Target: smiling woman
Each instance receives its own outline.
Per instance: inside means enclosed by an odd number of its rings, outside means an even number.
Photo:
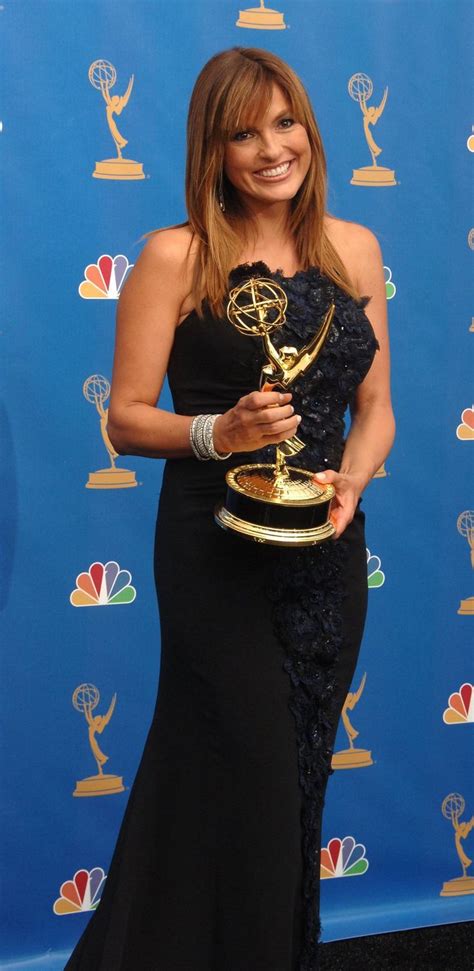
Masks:
[[[229,183],[240,193],[248,211],[252,212],[256,205],[259,209],[263,198],[275,203],[296,196],[308,172],[311,162],[311,147],[306,130],[301,122],[295,120],[287,97],[278,85],[273,84],[271,101],[262,119],[260,127],[252,127],[236,132],[226,145],[224,157],[224,173]],[[269,192],[263,193],[263,186]]]
[[[389,361],[383,265],[378,243],[369,229],[330,217],[326,210],[326,166],[320,134],[303,85],[288,65],[265,50],[237,48],[214,56],[198,75],[189,110],[186,179],[188,223],[152,233],[123,288],[119,301],[108,433],[117,452],[167,458],[157,520],[154,564],[161,623],[161,668],[156,708],[100,902],[66,967],[66,971],[313,971],[318,968],[320,850],[322,811],[339,717],[358,659],[367,603],[366,555],[361,493],[390,450],[394,431],[389,385]],[[306,547],[257,544],[215,526],[214,507],[224,497],[227,472],[238,463],[273,463],[275,445],[287,446],[297,430],[305,446],[291,461],[334,486],[334,539]],[[331,304],[335,312],[318,360],[295,380],[291,393],[274,383],[260,391],[265,360],[258,341],[241,336],[225,316],[231,288],[262,276],[285,293],[288,307],[272,360],[294,359],[313,342]],[[156,407],[166,373],[173,397],[174,413]],[[349,436],[343,439],[347,406],[353,415]]]

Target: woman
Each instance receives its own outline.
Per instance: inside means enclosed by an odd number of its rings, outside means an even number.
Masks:
[[[389,360],[383,266],[378,243],[369,229],[328,216],[325,209],[326,165],[320,136],[306,93],[294,72],[276,56],[264,50],[235,48],[212,57],[199,76],[190,103],[186,184],[189,222],[151,234],[120,296],[108,433],[118,453],[167,458],[156,530],[155,567],[162,636],[161,670],[156,709],[100,903],[66,967],[97,971],[314,971],[318,963],[321,814],[338,720],[356,665],[365,617],[367,589],[362,491],[389,452],[395,432],[389,390]],[[291,463],[316,470],[319,482],[333,483],[335,540],[295,550],[255,544],[217,527],[212,510],[225,493],[225,471],[245,461],[274,461],[274,445],[296,434],[307,444]],[[257,390],[263,359],[260,341],[242,337],[228,322],[225,311],[229,288],[251,276],[270,277],[287,291],[289,309],[279,342],[300,348],[310,340],[332,301],[336,309],[329,335],[317,363],[293,385],[293,394]],[[167,372],[176,413],[155,407]],[[344,415],[348,404],[353,415],[349,435],[344,442]],[[207,421],[207,440],[198,430]]]

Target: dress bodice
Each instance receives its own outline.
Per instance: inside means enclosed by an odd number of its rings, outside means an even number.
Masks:
[[[298,433],[307,446],[299,455],[292,457],[292,464],[315,468],[339,468],[344,444],[344,416],[358,386],[367,374],[378,346],[373,329],[364,309],[370,297],[363,297],[358,302],[314,267],[299,271],[291,277],[285,277],[281,271],[271,272],[266,264],[260,261],[238,266],[229,275],[229,289],[252,277],[268,277],[284,288],[288,298],[286,322],[272,337],[276,346],[293,345],[299,350],[308,343],[318,329],[331,303],[335,303],[335,312],[328,336],[319,357],[309,370],[291,385],[292,403],[302,418]],[[202,319],[193,310],[177,329],[168,369],[168,377],[176,414],[221,413],[233,406],[241,396],[258,389],[261,369],[266,360],[261,338],[242,335],[226,318],[215,319],[205,305]],[[252,454],[252,461],[273,461],[274,447],[270,446]]]

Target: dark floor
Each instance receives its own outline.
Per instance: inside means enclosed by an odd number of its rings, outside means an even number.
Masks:
[[[321,945],[321,971],[383,971],[397,971],[401,969],[408,971],[474,971],[474,921],[455,923],[401,932],[381,934],[333,942]]]

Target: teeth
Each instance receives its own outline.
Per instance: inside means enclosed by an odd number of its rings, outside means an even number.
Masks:
[[[287,162],[282,164],[275,168],[262,170],[257,174],[270,177],[278,176],[284,174],[288,171],[291,162]]]

